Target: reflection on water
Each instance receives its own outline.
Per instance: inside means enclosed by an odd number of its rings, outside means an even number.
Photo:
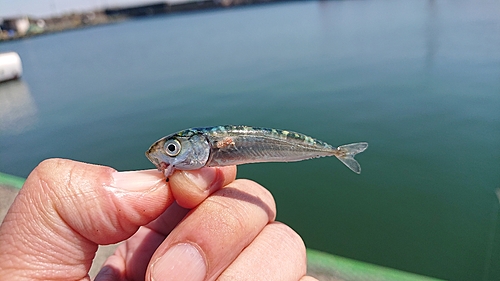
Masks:
[[[18,134],[27,130],[35,124],[37,116],[37,108],[26,83],[21,80],[16,80],[0,84],[0,133],[5,134]]]

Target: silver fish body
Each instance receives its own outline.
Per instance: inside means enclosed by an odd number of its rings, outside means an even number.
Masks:
[[[164,172],[167,177],[176,169],[181,170],[192,170],[204,167],[224,166],[263,162],[291,162],[327,156],[335,156],[353,171],[360,174],[361,168],[353,156],[367,149],[368,143],[362,142],[335,147],[324,142],[302,134],[290,131],[275,129],[228,125],[222,126],[188,129],[164,137],[154,143],[146,153],[147,158],[160,170]]]

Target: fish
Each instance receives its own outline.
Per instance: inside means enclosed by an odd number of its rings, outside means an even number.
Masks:
[[[272,162],[293,162],[322,157],[334,156],[355,173],[361,174],[361,168],[358,162],[354,159],[355,155],[364,151],[368,146],[368,142],[360,142],[343,145],[336,147],[322,141],[300,133],[286,130],[238,125],[223,125],[225,126],[203,127],[186,129],[163,137],[152,144],[146,152],[146,157],[168,178],[176,170],[194,170],[206,167],[215,167],[253,163]]]

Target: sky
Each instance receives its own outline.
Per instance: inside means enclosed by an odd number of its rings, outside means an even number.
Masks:
[[[59,15],[71,12],[80,11],[87,11],[99,8],[144,4],[151,3],[161,2],[164,0],[0,0],[0,18],[5,18],[9,17],[26,15],[36,17],[44,17],[52,15]]]

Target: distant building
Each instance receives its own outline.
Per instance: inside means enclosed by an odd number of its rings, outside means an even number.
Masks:
[[[25,36],[28,31],[30,27],[30,22],[29,18],[25,16],[25,17],[16,18],[4,19],[1,25],[1,29],[10,33],[13,32],[19,36]]]

